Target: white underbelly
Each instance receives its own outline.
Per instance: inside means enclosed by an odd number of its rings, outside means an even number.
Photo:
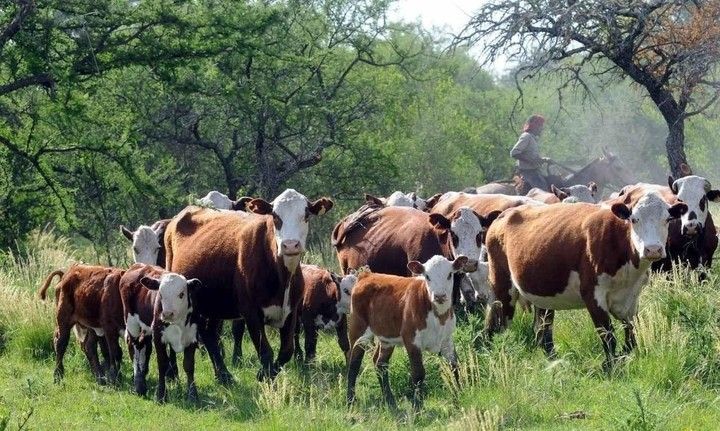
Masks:
[[[532,303],[534,306],[545,309],[562,310],[584,308],[585,304],[580,293],[580,282],[579,273],[575,271],[571,271],[567,283],[561,292],[551,296],[544,296],[527,293],[513,275],[512,279],[513,285],[520,295]]]

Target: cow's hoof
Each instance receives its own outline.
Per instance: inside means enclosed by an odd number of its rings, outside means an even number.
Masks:
[[[195,404],[195,405],[199,403],[199,398],[197,390],[195,386],[191,386],[188,391],[187,396],[187,402],[191,404]]]
[[[63,378],[64,376],[64,372],[61,370],[56,369],[54,372],[54,382],[55,384],[59,384]]]
[[[178,372],[177,368],[173,367],[169,367],[166,373],[166,378],[170,380],[177,380],[178,378]]]
[[[234,384],[234,379],[232,375],[232,374],[227,371],[225,371],[217,374],[216,378],[219,384],[226,387],[231,386]]]
[[[167,401],[167,393],[164,391],[157,391],[156,394],[156,402],[162,404],[166,403]]]
[[[280,368],[275,364],[274,364],[268,368],[262,368],[258,371],[257,375],[257,379],[260,381],[267,379],[273,380],[276,377],[280,370]]]

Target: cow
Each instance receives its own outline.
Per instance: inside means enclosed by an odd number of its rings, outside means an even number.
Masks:
[[[437,213],[448,217],[454,213],[459,208],[464,206],[472,208],[475,212],[484,217],[487,217],[494,213],[499,213],[509,208],[527,204],[538,205],[543,204],[529,197],[521,196],[498,194],[470,194],[459,192],[454,192],[451,194],[447,194],[432,209],[433,213]]]
[[[253,198],[249,197],[242,197],[234,201],[230,199],[227,195],[217,191],[210,191],[207,195],[197,201],[199,206],[214,208],[220,210],[226,210],[245,211],[246,205]]]
[[[391,407],[396,406],[389,383],[388,363],[395,346],[404,345],[410,361],[413,407],[421,407],[425,374],[422,358],[422,351],[440,353],[449,362],[457,378],[457,358],[452,338],[455,326],[455,317],[452,306],[453,274],[462,271],[467,263],[467,257],[459,256],[452,261],[438,255],[431,257],[425,264],[415,261],[408,262],[408,270],[417,276],[409,277],[371,273],[361,274],[352,294],[349,321],[349,339],[351,347],[347,378],[347,401],[350,405],[354,401],[356,380],[360,370],[365,348],[375,337],[380,341],[372,361],[376,365],[380,383],[386,403]]]
[[[155,266],[135,265],[125,275],[126,289],[123,296],[124,314],[126,321],[128,344],[135,347],[133,359],[134,382],[136,392],[144,396],[146,389],[146,378],[151,350],[149,341],[151,337],[156,351],[158,370],[158,384],[155,397],[159,403],[167,401],[166,382],[170,364],[167,352],[168,347],[175,353],[184,352],[183,366],[187,379],[187,400],[193,403],[199,401],[194,377],[195,353],[198,343],[198,318],[194,308],[197,292],[201,287],[201,282],[196,279],[187,279],[182,275],[165,271]],[[152,311],[152,318],[148,326],[146,318],[148,309]]]
[[[720,191],[712,189],[710,182],[702,177],[691,175],[674,180],[671,175],[668,179],[668,187],[660,185],[643,183],[624,187],[615,201],[620,201],[631,207],[635,204],[643,193],[654,191],[660,194],[667,203],[683,202],[688,206],[688,210],[681,219],[672,221],[669,228],[667,254],[665,258],[653,263],[652,269],[656,271],[670,271],[674,262],[680,262],[688,264],[693,269],[700,267],[709,268],[712,264],[713,255],[718,245],[717,232],[708,207],[708,202],[720,202]],[[702,271],[700,276],[703,280],[706,276]]]
[[[301,300],[303,277],[299,265],[305,251],[310,217],[327,213],[334,205],[330,199],[322,198],[310,203],[303,194],[288,188],[270,203],[262,199],[252,199],[247,205],[249,212],[218,211],[190,206],[179,213],[169,224],[165,238],[167,254],[166,269],[201,281],[204,287],[197,292],[197,310],[201,317],[208,319],[206,326],[201,327],[199,333],[214,366],[216,378],[223,384],[231,384],[233,379],[225,364],[218,346],[218,326],[223,319],[244,319],[262,366],[257,378],[274,377],[280,368],[293,356],[297,306]],[[273,364],[273,352],[265,333],[265,323],[280,329],[280,349],[277,359]]]
[[[597,203],[596,195],[597,191],[597,185],[591,182],[587,185],[576,185],[558,188],[551,184],[551,189],[552,193],[536,188],[531,189],[526,196],[541,202],[548,204],[552,204],[561,202],[572,203],[578,202]]]
[[[377,197],[369,194],[364,194],[365,202],[368,204],[380,207],[390,206],[411,207],[423,211],[428,211],[428,201],[432,202],[431,200],[436,198],[439,194],[432,197],[427,200],[422,199],[414,192],[408,193],[406,194],[400,191],[396,191],[386,198]]]
[[[60,382],[64,376],[63,358],[69,341],[70,333],[74,328],[97,382],[103,384],[107,381],[118,384],[122,353],[118,340],[124,328],[122,305],[118,286],[124,270],[108,267],[81,265],[77,264],[72,266],[65,272],[58,270],[53,272],[47,277],[40,290],[39,295],[41,299],[45,300],[47,290],[55,276],[61,276],[60,280],[55,287],[56,303],[56,322],[53,341],[56,358],[54,377],[56,383]],[[97,341],[99,341],[107,363],[107,369],[104,376],[98,360],[97,351]]]
[[[132,243],[133,249],[133,258],[135,263],[143,263],[153,265],[164,266],[166,258],[164,239],[165,231],[171,219],[163,219],[157,221],[151,226],[140,225],[135,231],[131,231],[123,225],[120,226],[121,233]]]
[[[637,311],[639,293],[647,280],[651,263],[665,257],[669,221],[678,218],[688,210],[685,203],[667,204],[659,194],[651,192],[642,196],[632,209],[619,201],[609,207],[584,203],[547,205],[534,207],[522,206],[505,211],[489,228],[486,239],[489,269],[489,280],[497,300],[490,309],[486,321],[486,331],[489,336],[506,326],[513,316],[515,303],[518,295],[530,301],[536,308],[540,319],[536,322],[537,340],[551,357],[555,352],[552,337],[553,311],[586,307],[600,336],[606,357],[602,367],[609,371],[615,358],[616,343],[611,324],[610,315],[620,320],[625,327],[625,352],[629,353],[635,346],[633,322]]]

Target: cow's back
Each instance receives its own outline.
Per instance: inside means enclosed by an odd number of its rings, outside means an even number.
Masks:
[[[276,268],[269,263],[268,252],[268,217],[242,212],[220,211],[195,207],[188,207],[176,216],[168,226],[165,238],[167,253],[167,270],[182,274],[187,278],[198,278],[204,284],[198,296],[198,305],[201,314],[222,318],[238,318],[250,301],[249,294],[246,290],[248,279],[256,281],[255,285],[262,285],[265,280],[274,274]]]
[[[433,208],[433,212],[441,214],[446,217],[450,217],[461,207],[466,206],[471,208],[479,214],[485,216],[494,211],[503,211],[507,209],[530,203],[539,203],[530,198],[523,196],[515,196],[499,194],[475,194],[459,193],[440,201]]]
[[[338,245],[338,256],[342,269],[346,274],[349,269],[369,265],[371,272],[400,275],[410,275],[406,264],[412,260],[426,261],[434,255],[448,255],[445,234],[439,234],[429,222],[427,213],[413,208],[403,207],[387,207],[378,210],[359,227],[346,234],[342,243]]]

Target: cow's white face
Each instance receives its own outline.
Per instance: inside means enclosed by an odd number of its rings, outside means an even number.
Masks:
[[[160,248],[160,239],[157,233],[148,226],[139,226],[133,234],[133,257],[135,263],[142,263],[150,265],[156,265]]]
[[[631,239],[632,245],[640,258],[653,261],[664,258],[666,254],[665,248],[668,235],[668,224],[671,219],[678,218],[687,211],[687,206],[683,203],[678,203],[670,207],[657,193],[651,192],[644,195],[638,202],[631,211],[623,204],[613,204],[612,209],[613,213],[620,218],[628,220],[631,224]]]
[[[458,256],[453,262],[440,255],[436,255],[423,264],[416,261],[412,261],[408,263],[408,269],[413,273],[424,277],[425,281],[425,285],[431,301],[438,314],[443,314],[449,310],[452,306],[453,274],[461,271],[467,262],[466,256]]]
[[[282,258],[285,266],[292,274],[299,267],[300,259],[306,248],[306,242],[309,229],[309,218],[314,215],[320,215],[330,210],[334,204],[328,199],[322,198],[310,203],[305,196],[292,189],[287,189],[282,193],[270,204],[261,199],[254,199],[247,204],[250,211],[260,214],[272,215],[275,229],[274,234],[278,258]]]
[[[472,272],[476,270],[478,262],[480,258],[483,242],[483,235],[486,230],[481,223],[481,218],[470,207],[461,207],[455,213],[451,222],[451,227],[452,251],[454,256],[465,256],[468,258],[467,263],[464,269],[468,272]]]
[[[200,199],[199,198],[199,203],[204,206],[211,206],[217,209],[228,210],[232,208],[234,202],[226,195],[217,191],[210,191],[207,195]]]
[[[147,289],[159,291],[157,301],[160,301],[160,317],[163,322],[184,326],[188,316],[192,311],[192,303],[190,299],[191,290],[199,287],[200,281],[196,279],[187,280],[184,276],[176,273],[167,273],[162,275],[160,279],[145,277],[141,278],[141,282]]]
[[[425,211],[427,207],[426,201],[418,196],[415,192],[405,194],[399,191],[396,191],[389,196],[385,201],[385,206],[399,206],[412,207],[422,211]]]
[[[672,181],[669,179],[671,189],[680,201],[684,202],[688,207],[688,211],[681,217],[682,233],[688,235],[695,235],[701,232],[705,225],[709,212],[708,201],[720,202],[720,191],[711,189],[710,182],[702,177],[691,175]]]
[[[350,310],[350,306],[351,300],[352,290],[358,280],[357,272],[353,270],[349,274],[342,277],[339,282],[339,286],[340,298],[337,304],[337,311],[338,315],[343,314],[348,314]]]

